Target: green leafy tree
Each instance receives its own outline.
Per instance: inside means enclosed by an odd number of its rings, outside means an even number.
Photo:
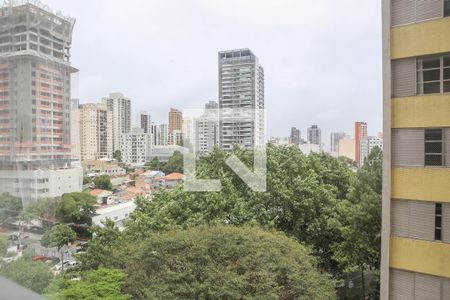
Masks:
[[[2,257],[6,255],[7,253],[7,251],[9,244],[8,238],[3,235],[0,235],[0,257]]]
[[[138,199],[136,211],[132,214],[126,228],[126,234],[136,240],[143,238],[150,232],[200,225],[229,224],[237,225],[250,224],[258,224],[267,228],[275,228],[311,246],[314,254],[318,257],[321,267],[335,274],[342,272],[342,268],[334,257],[334,244],[342,241],[340,218],[338,207],[346,199],[354,173],[345,162],[324,154],[312,154],[306,157],[297,147],[281,147],[267,146],[267,192],[253,192],[224,162],[232,154],[236,155],[250,168],[253,163],[253,152],[235,148],[230,154],[217,148],[209,155],[201,158],[197,163],[196,176],[201,179],[220,179],[223,189],[219,192],[200,192],[196,193],[186,192],[180,186],[168,191],[164,190],[158,191],[152,196],[152,200]]]
[[[342,264],[344,268],[350,271],[356,269],[361,273],[362,280],[365,283],[365,274],[366,270],[377,271],[380,263],[381,227],[382,169],[382,151],[377,147],[370,152],[361,169],[360,169],[349,193],[347,202],[342,203],[341,212],[343,220],[341,230],[343,241],[336,245],[335,258]],[[366,295],[366,285],[362,284],[362,298],[365,299]]]
[[[80,192],[74,192],[72,193],[67,193],[63,195],[57,204],[57,215],[59,219],[64,222],[78,222],[90,218],[95,212],[96,198],[88,193]]]
[[[46,231],[41,240],[41,245],[49,248],[56,247],[60,253],[61,257],[61,263],[63,262],[64,254],[62,250],[61,252],[62,247],[66,246],[72,243],[76,240],[77,236],[75,232],[71,228],[63,224],[59,224],[54,226],[48,231]]]
[[[306,247],[278,232],[271,232],[252,227],[215,226],[190,228],[186,230],[176,230],[158,234],[151,234],[138,245],[131,244],[126,250],[128,258],[124,265],[125,270],[128,275],[126,289],[135,299],[319,299],[335,299],[334,282],[329,275],[318,271],[315,258],[310,255]]]
[[[76,281],[63,277],[61,277],[54,281],[47,289],[45,293],[48,298],[54,300],[77,300],[81,299],[86,300],[124,300],[131,299],[131,296],[121,291],[125,283],[126,274],[119,270],[113,269],[100,268],[100,269],[87,272],[81,275],[81,279]]]
[[[104,223],[104,227],[94,226],[92,230],[93,236],[92,240],[90,242],[86,252],[78,256],[78,261],[80,262],[82,269],[86,270],[91,269],[96,269],[103,266],[112,265],[114,260],[116,260],[113,254],[122,246],[122,237],[121,233],[112,220],[107,219]]]
[[[122,162],[122,155],[120,150],[115,150],[113,154],[113,158],[117,160],[117,162]]]
[[[146,162],[145,166],[147,169],[154,170],[160,170],[162,168],[163,164],[159,161],[158,157],[154,157],[153,159],[147,162]]]
[[[168,161],[161,168],[163,172],[167,174],[175,172],[182,173],[183,171],[183,155],[180,151],[175,151]]]
[[[38,293],[42,293],[45,288],[49,285],[53,278],[49,265],[45,263],[32,261],[30,257],[24,257],[17,260],[4,265],[0,269],[0,275],[10,279],[25,287],[30,289]]]
[[[22,215],[22,219],[30,220],[36,218],[40,220],[44,223],[47,221],[55,221],[57,217],[57,213],[59,198],[45,198],[43,199],[39,199],[39,201],[35,201],[28,204],[25,208]]]
[[[91,178],[87,176],[83,176],[83,185],[85,185],[91,183]]]
[[[23,208],[22,202],[20,198],[16,197],[13,196],[7,193],[1,193],[0,196],[0,223],[1,223],[5,222],[8,218],[15,217],[19,215]]]
[[[94,179],[94,183],[96,188],[101,189],[108,190],[112,190],[112,185],[110,177],[107,175],[100,175]]]

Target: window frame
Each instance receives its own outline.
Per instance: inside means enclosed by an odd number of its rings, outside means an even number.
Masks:
[[[442,227],[443,222],[442,217],[443,219],[443,207],[442,203],[435,203],[435,213],[434,240],[437,241],[442,241],[442,233],[443,225]]]
[[[425,128],[424,131],[424,166],[427,167],[441,167],[445,166],[445,152],[444,145],[445,147],[444,138],[445,138],[444,133],[444,128]],[[427,131],[431,131],[432,130],[440,130],[441,135],[441,139],[439,140],[435,140],[433,139],[427,140]],[[440,142],[441,144],[441,151],[439,152],[427,152],[427,143],[437,143]],[[434,156],[439,156],[439,154],[441,158],[441,162],[438,166],[438,164],[427,164],[427,157]]]
[[[443,9],[442,14],[444,18],[446,17],[450,17],[450,0],[443,0]],[[449,6],[447,7],[446,8],[446,3]],[[447,15],[446,13],[447,11]]]
[[[450,54],[444,54],[446,55],[432,56],[418,57],[416,61],[416,94],[419,95],[437,94],[450,93]],[[439,79],[433,80],[424,80],[424,72],[436,71],[437,69],[439,72]],[[425,84],[432,84],[439,83],[439,92],[425,92]],[[424,68],[423,65],[424,61],[434,60],[432,59],[439,59],[439,67],[430,67]],[[446,74],[446,70],[448,78],[444,78]],[[448,60],[448,65],[446,65],[446,60]]]

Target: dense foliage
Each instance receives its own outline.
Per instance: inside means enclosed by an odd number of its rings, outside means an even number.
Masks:
[[[167,162],[160,162],[158,158],[154,157],[151,161],[149,161],[145,164],[146,168],[150,169],[151,170],[159,170],[165,173],[165,174],[169,174],[175,172],[179,173],[183,173],[183,155],[180,151],[175,151],[174,153]]]
[[[381,209],[382,175],[382,151],[377,147],[370,153],[361,169],[358,172],[347,198],[340,208],[342,217],[342,225],[340,229],[343,238],[342,242],[336,244],[335,251],[335,258],[340,262],[344,269],[351,271],[357,268],[361,273],[362,280],[366,270],[374,271],[378,269],[380,264],[381,230]],[[362,290],[363,297],[365,297],[366,291]]]
[[[95,212],[96,198],[87,193],[81,192],[75,192],[63,194],[61,198],[47,198],[36,201],[29,204],[22,215],[27,217],[27,219],[33,218],[38,218],[43,221],[57,221],[71,223],[71,222],[76,223],[82,222],[91,217]]]
[[[93,180],[93,182],[96,188],[101,189],[108,190],[112,190],[112,183],[110,177],[107,175],[100,175]]]
[[[336,159],[326,154],[313,154],[306,156],[295,147],[278,147],[268,146],[267,151],[267,192],[261,193],[252,191],[226,164],[225,160],[231,154],[217,149],[210,155],[201,159],[197,165],[197,177],[208,179],[221,179],[222,190],[218,192],[184,192],[181,187],[168,191],[158,191],[150,201],[139,199],[137,209],[127,224],[127,232],[138,240],[151,232],[198,225],[231,224],[235,225],[256,224],[282,231],[311,246],[315,255],[319,257],[321,266],[333,273],[340,272],[338,263],[334,257],[333,245],[342,241],[338,208],[339,204],[345,200],[354,174],[345,161]],[[232,152],[250,167],[253,163],[252,152],[236,149]]]
[[[42,293],[45,288],[49,285],[53,278],[53,274],[51,273],[49,265],[45,263],[32,261],[30,256],[27,255],[17,260],[1,266],[0,271],[0,276],[3,276],[12,280],[27,288],[28,288],[38,293]]]
[[[1,234],[0,235],[0,257],[2,257],[6,255],[7,254],[7,250],[9,245],[9,241],[8,241],[7,237]]]
[[[113,158],[117,160],[117,162],[122,162],[122,154],[120,150],[115,150],[113,154]]]
[[[54,226],[49,230],[45,232],[41,239],[41,244],[45,247],[51,247],[49,248],[55,247],[59,250],[64,246],[74,242],[76,239],[76,234],[71,228],[64,224],[59,224]]]
[[[47,289],[45,292],[47,297],[52,300],[123,300],[131,299],[131,297],[121,291],[125,283],[126,275],[120,270],[100,268],[102,269],[89,271],[83,274],[79,280],[72,280],[63,276],[54,281]]]
[[[254,227],[225,226],[197,227],[181,230],[174,230],[161,233],[152,233],[139,242],[122,244],[122,248],[116,246],[105,261],[107,266],[123,269],[128,275],[125,288],[135,299],[319,299],[335,299],[335,282],[326,274],[320,272],[316,267],[316,260],[303,245],[279,232],[270,232]],[[84,255],[96,255],[92,252]]]
[[[94,205],[96,204],[96,198],[87,193],[81,192],[75,192],[71,193],[67,193],[63,195],[58,203],[57,210],[57,215],[59,219],[65,222],[79,222],[80,220],[89,218],[95,213],[95,209]]]
[[[181,186],[168,190],[158,190],[151,199],[138,198],[136,211],[132,213],[124,231],[119,231],[112,221],[106,221],[103,227],[93,227],[94,236],[86,252],[76,256],[81,265],[79,282],[61,277],[47,289],[47,294],[54,299],[173,299],[333,299],[335,295],[335,280],[330,278],[327,272],[338,278],[345,272],[358,270],[363,278],[368,270],[372,274],[377,271],[379,263],[381,216],[381,189],[382,155],[380,149],[374,149],[358,172],[354,172],[353,163],[346,159],[337,159],[323,153],[304,155],[296,147],[280,147],[268,146],[267,151],[267,192],[254,192],[225,164],[226,159],[233,154],[251,168],[253,161],[253,153],[236,148],[230,153],[217,149],[197,162],[197,178],[220,179],[223,189],[219,192],[185,192]],[[66,201],[46,199],[39,211],[42,217],[52,213],[61,217],[61,211],[72,220],[92,213],[85,198],[74,194],[65,197]],[[74,232],[58,225],[44,235],[41,245],[60,248],[74,240]],[[166,173],[168,163],[172,171],[182,167],[182,156],[181,153],[164,165],[154,160]],[[368,291],[362,289],[362,298],[370,294],[371,299],[377,299],[376,288]]]
[[[80,263],[83,270],[96,269],[103,266],[109,266],[114,264],[117,255],[113,254],[120,251],[124,244],[122,234],[114,224],[114,221],[108,219],[104,222],[103,227],[95,226],[92,228],[92,232],[95,237],[90,242],[86,253],[80,254],[77,258]]]
[[[1,193],[0,196],[0,223],[4,222],[9,218],[18,216],[22,210],[22,202],[20,198],[16,197],[13,196],[7,193]]]

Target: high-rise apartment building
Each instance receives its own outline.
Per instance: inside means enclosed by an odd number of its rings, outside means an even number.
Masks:
[[[300,145],[301,141],[301,134],[300,130],[295,127],[292,127],[291,130],[290,136],[289,140],[291,144],[298,145],[296,146]]]
[[[151,139],[151,135],[149,133],[145,133],[143,128],[132,128],[131,133],[123,133],[121,136],[121,149],[120,147],[123,162],[134,166],[141,166],[145,164],[149,159],[152,147]]]
[[[209,101],[209,102],[205,104],[205,109],[207,110],[218,109],[219,106],[217,102],[215,101]]]
[[[355,122],[355,158],[358,168],[360,165],[360,160],[361,162],[360,153],[360,141],[365,138],[367,137],[367,123],[365,122]]]
[[[103,102],[107,105],[108,110],[112,111],[112,119],[113,141],[113,152],[120,149],[120,138],[122,134],[126,133],[130,133],[131,129],[131,100],[120,93],[110,93],[109,97],[103,98]]]
[[[53,13],[49,8],[36,3],[8,1],[0,8],[0,181],[0,192],[7,192],[20,197],[26,202],[39,198],[60,196],[64,192],[81,191],[82,175],[81,168],[73,167],[71,137],[71,75],[78,71],[70,64],[70,52],[74,19]]]
[[[180,130],[173,130],[172,133],[169,133],[167,139],[167,144],[170,145],[182,145],[183,143],[183,132]]]
[[[151,116],[147,112],[143,111],[141,111],[138,116],[138,121],[141,129],[142,128],[144,131],[144,133],[151,133],[151,125],[152,127]]]
[[[70,128],[71,152],[71,158],[73,166],[81,166],[81,147],[80,132],[79,109],[79,99],[75,98],[71,100],[70,123],[71,123]]]
[[[307,142],[310,144],[320,145],[320,147],[322,143],[321,136],[321,129],[317,126],[319,125],[313,125],[307,129]]]
[[[219,72],[219,137],[221,147],[226,150],[231,150],[235,144],[247,149],[252,149],[256,146],[264,145],[265,141],[264,122],[264,71],[257,58],[249,49],[240,49],[219,52],[218,56]]]
[[[219,144],[219,121],[218,116],[219,112],[217,102],[211,101],[205,105],[205,112],[198,118],[194,119],[194,152],[198,155],[204,154],[212,152],[215,146]]]
[[[175,131],[179,131],[180,132],[182,131],[183,123],[183,119],[182,112],[176,109],[172,108],[171,108],[169,112],[168,119],[169,123],[168,124],[168,133],[171,134]]]
[[[339,153],[339,141],[346,136],[346,134],[342,132],[332,132],[330,135],[330,152],[333,153]]]
[[[79,133],[81,149],[81,160],[95,160],[103,158],[113,158],[113,144],[112,111],[107,109],[106,103],[97,103],[95,104],[83,104],[79,105]]]
[[[367,136],[360,140],[359,145],[360,143],[359,152],[359,161],[358,163],[361,167],[364,163],[364,161],[372,150],[376,147],[379,147],[381,150],[383,146],[383,139],[373,136]]]
[[[354,161],[355,159],[355,142],[354,138],[351,137],[346,135],[347,136],[345,136],[339,140],[338,152],[338,156],[341,157],[346,157]]]
[[[381,299],[450,299],[450,293],[450,90],[450,0],[423,0],[383,0],[383,25],[384,145],[382,233],[381,286]]]
[[[158,125],[152,125],[152,133],[153,145],[163,146],[168,145],[168,128],[167,124],[162,124]]]

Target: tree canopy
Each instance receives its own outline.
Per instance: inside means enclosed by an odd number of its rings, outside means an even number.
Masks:
[[[7,250],[9,245],[9,241],[8,241],[7,237],[2,234],[0,234],[0,257],[2,257],[6,255],[7,254]]]
[[[0,196],[0,223],[1,223],[5,222],[8,218],[12,217],[16,217],[19,215],[23,208],[22,202],[20,198],[12,196],[11,194],[7,193],[1,193]]]
[[[123,247],[123,238],[119,230],[115,225],[114,221],[108,219],[103,222],[104,227],[96,226],[92,227],[93,238],[90,242],[86,252],[78,256],[77,258],[80,263],[83,270],[95,269],[111,265],[113,261],[117,259],[113,254]]]
[[[71,228],[66,225],[62,224],[54,225],[50,230],[46,231],[41,240],[41,244],[45,247],[55,247],[59,250],[64,246],[74,242],[76,239],[76,234]]]
[[[156,157],[146,163],[145,165],[148,169],[155,170],[159,170],[167,174],[175,172],[179,173],[183,173],[183,154],[179,151],[175,151],[172,156],[171,156],[167,162],[160,162],[158,158]]]
[[[320,274],[320,269],[338,278],[345,272],[359,270],[363,277],[366,270],[376,271],[379,264],[382,156],[381,149],[374,148],[359,171],[355,172],[352,164],[341,158],[337,159],[323,153],[304,155],[295,147],[281,147],[267,146],[267,192],[254,192],[225,164],[226,159],[234,154],[250,168],[253,163],[253,152],[235,148],[231,153],[217,149],[197,162],[196,177],[202,179],[220,179],[223,189],[219,192],[184,192],[182,185],[170,190],[159,190],[149,199],[141,197],[136,200],[137,208],[126,223],[125,230],[121,232],[111,223],[102,228],[97,228],[87,252],[80,257],[83,272],[98,268],[118,268],[128,274],[125,289],[136,298],[157,298],[156,293],[171,298],[207,297],[216,298],[233,298],[237,295],[249,295],[247,299],[258,299],[259,295],[251,292],[256,285],[269,298],[276,298],[277,292],[267,289],[277,285],[268,283],[271,279],[264,275],[266,271],[259,262],[272,262],[276,265],[287,263],[282,260],[269,261],[257,250],[259,246],[253,237],[260,237],[264,249],[274,257],[278,248],[262,238],[274,234],[273,240],[279,245],[285,245],[278,239],[286,239],[305,250],[305,261],[311,261],[312,274]],[[250,255],[233,243],[233,236],[240,236],[235,239],[247,246],[259,260],[251,263],[260,271],[260,277],[244,276],[231,272],[236,265],[251,269],[246,263],[251,261]],[[334,281],[322,274],[323,295],[328,295],[328,285],[334,286]],[[328,299],[327,296],[310,296],[306,294],[305,299]],[[216,282],[221,288],[206,289]],[[290,299],[290,292],[286,292],[283,299]],[[293,259],[290,255],[284,255],[286,260]],[[233,295],[231,284],[238,292]],[[240,257],[238,261],[230,259],[236,256]],[[274,267],[270,270],[275,273],[279,270]],[[221,262],[220,268],[212,267]],[[285,287],[278,286],[278,293]],[[273,234],[272,230],[283,232]],[[216,272],[220,273],[220,278],[216,277]],[[311,286],[305,281],[303,286]]]
[[[268,146],[267,151],[267,191],[263,193],[252,191],[224,162],[233,153],[251,168],[253,161],[252,152],[235,148],[231,154],[215,148],[213,153],[197,161],[197,178],[220,179],[223,189],[219,192],[184,192],[182,186],[169,191],[163,190],[155,192],[151,202],[144,199],[137,199],[138,208],[131,216],[126,231],[138,239],[145,236],[148,232],[199,225],[230,224],[238,225],[249,224],[259,224],[268,228],[274,228],[296,238],[300,241],[312,246],[313,253],[320,257],[320,264],[331,272],[339,271],[338,263],[333,257],[333,244],[341,240],[339,217],[337,207],[346,197],[354,174],[345,162],[324,154],[311,154],[307,156],[294,147],[280,147]]]
[[[2,265],[0,269],[0,275],[10,279],[25,287],[30,289],[38,293],[42,293],[45,288],[49,285],[53,278],[49,265],[45,263],[37,261],[37,262],[31,260],[31,257],[25,256],[15,261]]]
[[[93,180],[95,187],[99,189],[110,190],[112,190],[112,185],[110,177],[107,175],[101,175],[97,177]]]
[[[115,150],[113,154],[113,158],[117,160],[117,162],[122,162],[122,154],[120,150]]]
[[[343,240],[335,246],[335,259],[340,262],[344,269],[351,271],[357,268],[361,273],[363,280],[365,270],[378,270],[380,262],[381,232],[381,206],[382,172],[382,153],[380,148],[376,147],[371,152],[366,159],[364,164],[358,172],[346,201],[340,206],[342,225],[340,229]],[[363,284],[362,297],[365,297],[365,290]]]
[[[97,270],[92,270],[82,274],[81,280],[71,280],[63,276],[54,281],[46,290],[45,293],[48,298],[52,300],[77,300],[81,299],[86,300],[123,300],[132,299],[129,295],[122,292],[122,288],[125,283],[126,274],[119,270],[101,268]]]
[[[59,219],[65,222],[78,222],[83,219],[90,218],[95,212],[96,198],[88,193],[80,192],[69,193],[63,194],[60,201],[58,201],[57,210],[57,215]]]
[[[307,248],[280,232],[262,230],[255,227],[237,227],[229,225],[208,227],[204,226],[151,234],[137,244],[127,244],[122,253],[117,255],[121,259],[115,260],[115,266],[123,269],[128,275],[125,288],[135,299],[308,299],[335,299],[335,283],[328,274],[318,271],[315,259]]]

